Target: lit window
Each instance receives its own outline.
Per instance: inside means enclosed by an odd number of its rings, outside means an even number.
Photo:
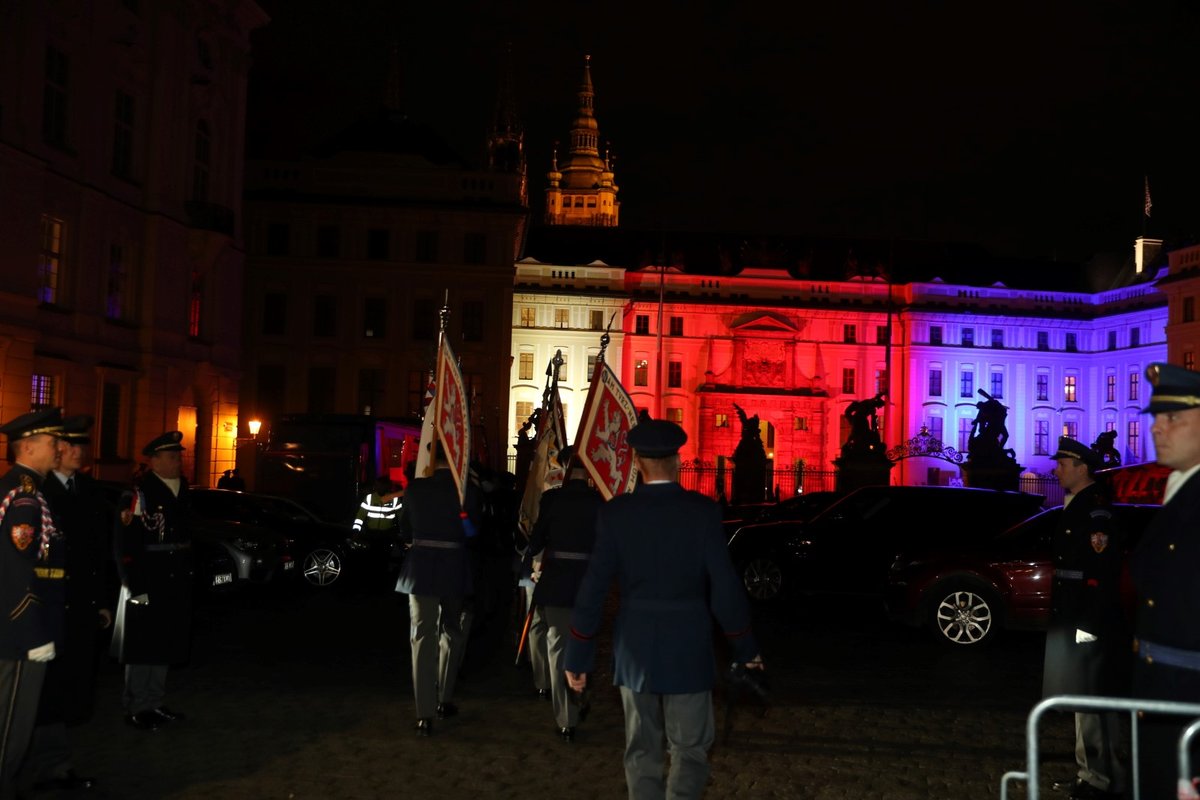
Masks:
[[[522,327],[533,327],[536,322],[536,309],[532,307],[522,307],[520,313],[520,323]]]
[[[885,393],[887,390],[887,384],[888,380],[887,371],[883,369],[877,369],[875,372],[875,393]]]
[[[1064,401],[1070,403],[1077,402],[1077,380],[1076,376],[1065,376],[1064,381]]]
[[[594,309],[589,311],[589,326],[591,330],[599,331],[604,329],[603,315],[603,311],[598,309]]]
[[[63,244],[64,224],[61,220],[42,214],[41,221],[41,246],[38,263],[38,299],[40,303],[54,304],[58,301],[59,280],[63,254]]]
[[[807,431],[809,428],[807,417],[802,416],[798,416],[793,418],[793,430],[800,431]]]
[[[57,405],[56,400],[56,381],[54,376],[34,373],[31,377],[31,410],[40,410]]]
[[[598,361],[598,353],[589,353],[587,357],[587,372],[586,377],[589,382],[595,374],[597,359]]]
[[[1129,373],[1129,395],[1128,399],[1131,401],[1137,401],[1139,393],[1140,374],[1135,371]]]
[[[555,380],[566,382],[568,373],[568,362],[566,357],[562,355],[562,361],[558,366],[556,371]]]
[[[725,428],[729,427],[729,422],[728,415],[723,413],[715,413],[714,418],[714,428]]]
[[[639,359],[635,361],[634,372],[634,385],[642,387],[648,386],[648,360],[644,359]]]
[[[554,311],[554,325],[558,328],[567,328],[569,325],[569,308],[556,308]]]
[[[1140,448],[1140,424],[1138,420],[1131,420],[1127,426],[1127,453],[1132,455],[1135,459],[1140,458],[1141,451]]]
[[[1062,431],[1062,435],[1074,439],[1078,439],[1078,422],[1074,420],[1064,420]]]
[[[683,424],[683,410],[680,408],[667,408],[666,413],[666,418],[670,421],[682,426]]]
[[[1115,374],[1108,374],[1106,377],[1106,402],[1111,403],[1115,403],[1116,389],[1116,378]]]
[[[517,401],[515,404],[515,428],[519,429],[526,423],[533,412],[533,403],[529,401]]]
[[[523,380],[527,381],[533,379],[533,354],[528,352],[519,353],[518,380]]]

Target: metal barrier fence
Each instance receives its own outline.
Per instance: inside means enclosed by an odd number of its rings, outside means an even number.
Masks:
[[[1140,800],[1138,712],[1200,717],[1200,705],[1166,701],[1138,700],[1072,695],[1060,695],[1047,698],[1036,705],[1029,714],[1026,731],[1026,745],[1027,763],[1025,772],[1010,771],[1002,775],[1000,800],[1007,800],[1009,781],[1025,780],[1028,800],[1038,800],[1040,788],[1038,778],[1039,740],[1038,725],[1045,711],[1056,709],[1072,711],[1128,711],[1131,719],[1131,779],[1133,800]],[[1182,800],[1200,800],[1192,782],[1189,751],[1192,741],[1200,729],[1199,718],[1181,734],[1178,750],[1178,797]]]

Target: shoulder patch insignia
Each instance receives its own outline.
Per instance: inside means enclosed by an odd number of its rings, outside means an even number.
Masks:
[[[21,475],[21,490],[26,493],[36,493],[36,487],[32,478],[27,475]]]
[[[34,539],[35,531],[33,526],[28,524],[17,524],[12,527],[10,534],[13,544],[18,550],[23,552],[28,549]]]
[[[1108,545],[1109,539],[1108,535],[1102,532],[1096,532],[1091,534],[1090,538],[1090,542],[1093,549],[1097,554],[1104,552]]]

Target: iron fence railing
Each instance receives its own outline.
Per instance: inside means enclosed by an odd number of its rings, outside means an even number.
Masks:
[[[835,490],[837,483],[837,469],[821,470],[802,467],[775,469],[773,462],[768,461],[763,486],[763,500],[780,499],[804,493]],[[720,467],[692,462],[681,464],[680,483],[685,487],[715,499],[732,499],[733,470],[728,467]],[[1053,475],[1025,472],[1019,477],[1019,491],[1043,495],[1043,506],[1047,508],[1062,504],[1064,493],[1062,487]],[[509,455],[507,463],[509,472],[515,472],[516,455]],[[960,479],[951,482],[961,486]]]

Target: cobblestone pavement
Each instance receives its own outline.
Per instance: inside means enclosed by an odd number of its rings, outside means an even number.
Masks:
[[[188,720],[148,734],[125,726],[119,706],[121,667],[107,660],[101,671],[94,719],[72,731],[78,773],[97,776],[99,789],[85,796],[114,798],[622,798],[622,709],[608,674],[600,673],[591,714],[571,745],[556,739],[550,704],[534,700],[529,672],[514,666],[510,630],[488,630],[503,645],[469,653],[457,699],[461,716],[436,724],[434,737],[414,737],[405,597],[394,593],[259,596],[236,607],[206,611],[198,617],[194,661],[171,672],[167,703],[188,713]],[[773,706],[762,718],[750,707],[738,707],[728,742],[717,739],[708,798],[910,799],[958,800],[998,796],[1003,772],[1024,769],[1024,726],[1029,710],[1039,700],[1042,636],[1014,633],[981,652],[951,650],[922,633],[891,626],[873,603],[824,601],[791,614],[761,613],[755,618],[771,677]],[[1050,779],[1073,773],[1071,721],[1051,718],[1041,743]],[[717,724],[722,729],[724,707],[719,694]],[[1024,797],[1023,786],[1009,796]]]

